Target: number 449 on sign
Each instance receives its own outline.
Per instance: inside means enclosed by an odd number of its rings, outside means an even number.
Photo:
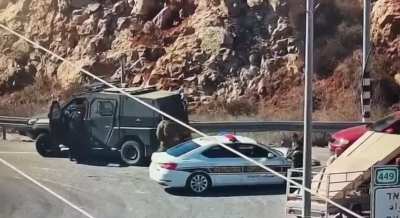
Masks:
[[[398,169],[396,168],[387,168],[383,169],[377,169],[376,173],[375,177],[376,175],[375,182],[376,180],[376,185],[394,185],[398,184]]]

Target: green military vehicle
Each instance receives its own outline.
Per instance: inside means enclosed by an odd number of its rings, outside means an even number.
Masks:
[[[157,128],[162,120],[166,120],[163,116],[157,113],[136,101],[118,92],[118,90],[112,89],[96,88],[96,89],[75,96],[61,108],[57,102],[53,102],[48,117],[48,125],[43,119],[37,118],[30,121],[32,127],[31,131],[26,131],[30,135],[36,138],[36,148],[39,154],[46,157],[47,156],[57,155],[60,151],[60,145],[68,146],[68,141],[72,136],[67,134],[68,116],[72,111],[78,108],[82,114],[82,129],[84,138],[82,140],[89,144],[90,149],[102,149],[119,151],[121,156],[122,161],[129,165],[140,165],[150,158],[151,154],[159,149],[160,143],[156,135]],[[157,90],[154,88],[124,88],[125,91],[168,114],[188,123],[188,116],[184,101],[179,93],[166,91]],[[190,133],[182,129],[177,129],[172,137],[177,138],[181,141],[185,140],[190,137]],[[36,122],[42,122],[42,125],[37,125]]]

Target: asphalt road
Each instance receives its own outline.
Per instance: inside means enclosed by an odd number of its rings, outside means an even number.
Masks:
[[[44,158],[38,155],[35,151],[33,142],[23,142],[17,139],[10,141],[0,141],[0,218],[76,218],[84,217],[107,218],[113,217],[162,218],[226,218],[259,218],[263,217],[276,218],[286,217],[285,212],[285,186],[233,187],[215,189],[205,196],[199,197],[193,196],[183,190],[175,189],[166,189],[149,179],[147,167],[129,167],[121,166],[117,158],[99,156],[84,164],[77,164],[66,158]],[[324,160],[328,157],[326,149],[314,148],[315,159]],[[34,180],[32,181],[25,177],[21,173]],[[35,181],[39,182],[43,187],[38,186]]]
[[[148,176],[148,169],[144,167],[124,167],[119,165],[117,160],[110,159],[103,161],[96,160],[85,164],[78,164],[71,162],[66,158],[42,158],[34,150],[34,144],[30,142],[8,141],[0,141],[0,218],[32,218],[85,217],[108,218],[112,217],[163,218],[186,218],[190,217],[199,218],[252,218],[271,217],[275,218],[286,217],[284,209],[285,201],[285,186],[277,186],[243,187],[221,188],[215,189],[205,196],[201,197],[192,196],[182,190],[167,190],[150,180]],[[5,161],[63,198],[74,206],[82,209],[87,212],[88,217],[26,178],[22,176],[3,163]]]

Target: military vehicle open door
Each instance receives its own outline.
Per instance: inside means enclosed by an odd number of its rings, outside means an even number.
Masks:
[[[46,157],[58,155],[60,152],[59,144],[60,140],[62,140],[61,136],[62,130],[62,110],[60,105],[58,101],[53,101],[50,107],[48,116],[49,120],[49,132],[44,132],[38,135],[36,142],[36,149],[40,155]]]

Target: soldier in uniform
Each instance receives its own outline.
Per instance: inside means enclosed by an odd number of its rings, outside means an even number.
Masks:
[[[87,158],[87,151],[86,146],[87,146],[84,139],[85,139],[84,116],[84,108],[82,104],[76,104],[71,107],[71,111],[68,114],[68,134],[70,153],[70,159],[73,160],[75,159],[78,163]]]
[[[160,142],[159,152],[163,152],[176,145],[186,140],[190,137],[190,133],[187,131],[180,125],[170,120],[165,120],[165,119],[161,121],[157,127],[156,135]]]
[[[296,168],[302,168],[303,166],[303,142],[299,137],[297,133],[294,133],[292,137],[292,147],[289,151],[287,155],[287,158],[291,159],[293,163],[293,167]],[[295,177],[299,177],[302,175],[301,174],[297,172],[293,172],[292,176]],[[297,191],[297,188],[292,188],[289,190],[291,194],[292,193],[295,191]],[[296,179],[293,180],[297,182],[300,184],[302,183],[302,180]]]
[[[292,137],[292,148],[288,153],[287,157],[293,161],[293,167],[296,168],[301,168],[303,165],[303,141],[299,138],[298,134],[294,133]]]

